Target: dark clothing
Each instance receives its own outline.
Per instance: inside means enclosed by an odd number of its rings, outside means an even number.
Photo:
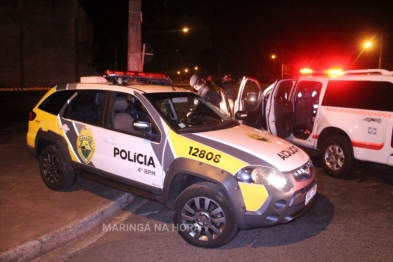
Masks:
[[[206,84],[204,84],[197,92],[197,94],[214,105],[219,108],[220,106],[221,98],[218,92],[212,87]]]
[[[231,81],[225,81],[227,82],[222,82],[221,85],[225,92],[228,99],[230,99],[234,100],[234,90],[235,84]]]
[[[235,83],[232,81],[223,81],[220,79],[215,81],[214,81],[217,85],[224,89],[226,95],[228,99],[234,100],[234,93]]]
[[[205,84],[212,88],[214,88],[214,86],[211,81],[206,80],[205,82],[207,83]]]

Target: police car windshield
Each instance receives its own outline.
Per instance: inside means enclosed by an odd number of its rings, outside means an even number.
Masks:
[[[180,133],[201,132],[227,128],[235,125],[235,122],[227,115],[222,111],[202,98],[194,94],[190,93],[175,92],[173,93],[155,93],[145,94],[145,95],[155,107],[160,114],[171,127],[171,128]]]

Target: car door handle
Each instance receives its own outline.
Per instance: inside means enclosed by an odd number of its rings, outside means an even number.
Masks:
[[[112,145],[116,144],[116,143],[112,137],[108,137],[110,138],[104,138],[103,140],[104,142],[109,144]]]

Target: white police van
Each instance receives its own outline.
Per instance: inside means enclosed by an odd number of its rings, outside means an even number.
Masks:
[[[337,75],[326,74],[320,75],[309,74],[294,78],[279,79],[273,84],[263,91],[256,79],[244,77],[239,89],[234,111],[243,111],[243,120],[245,124],[266,130],[297,145],[318,151],[320,162],[325,172],[333,177],[342,178],[348,178],[352,173],[355,159],[370,162],[393,166],[393,72],[381,69],[345,71]]]
[[[239,124],[227,114],[191,91],[175,87],[166,75],[141,72],[115,72],[108,71],[105,76],[114,81],[108,82],[104,77],[86,77],[81,79],[81,83],[69,83],[51,88],[30,113],[27,136],[28,151],[37,157],[42,178],[46,185],[53,190],[61,190],[73,185],[76,173],[101,182],[114,183],[136,194],[155,199],[173,210],[174,223],[185,240],[194,245],[204,247],[217,247],[228,243],[235,235],[238,229],[270,226],[291,221],[305,211],[311,204],[317,188],[315,171],[309,157],[304,151],[290,143],[267,132]]]

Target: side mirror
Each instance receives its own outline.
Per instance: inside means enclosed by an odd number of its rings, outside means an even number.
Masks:
[[[235,119],[238,120],[244,120],[246,119],[248,115],[246,111],[237,111],[235,114]]]
[[[159,141],[160,139],[160,134],[157,132],[156,132],[154,127],[152,127],[150,120],[146,119],[136,119],[138,120],[134,120],[133,125],[134,130],[137,131],[142,132],[143,137],[152,141]]]
[[[151,130],[151,124],[149,120],[145,119],[138,119],[133,121],[133,127],[135,131],[148,132]]]

